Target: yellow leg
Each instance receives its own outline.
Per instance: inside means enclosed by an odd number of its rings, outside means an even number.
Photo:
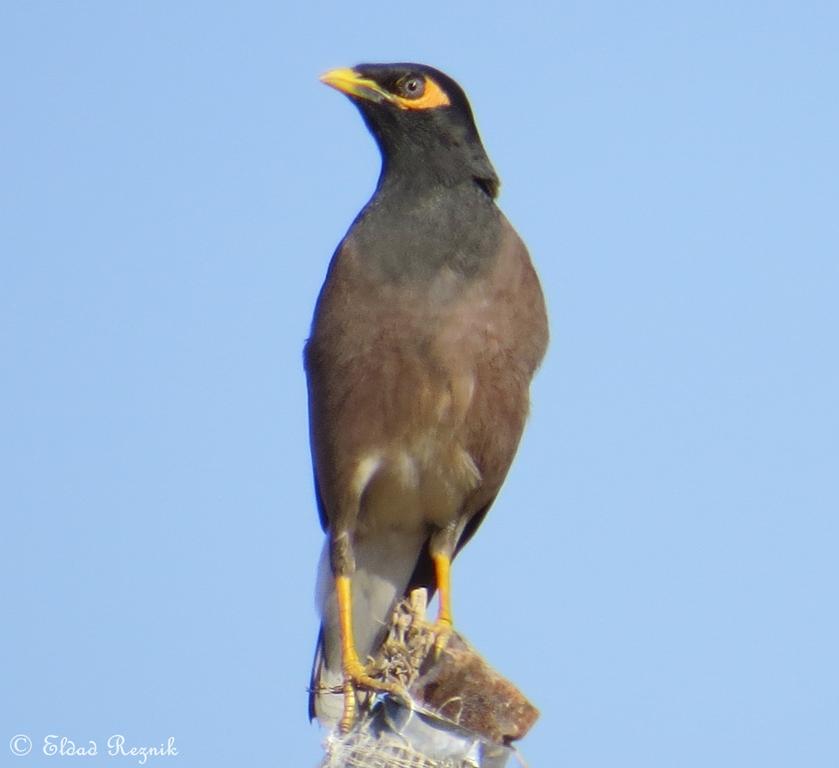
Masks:
[[[448,555],[435,553],[432,557],[435,569],[436,582],[439,598],[439,609],[436,624],[437,635],[435,645],[435,650],[438,655],[445,646],[452,631],[451,590],[450,571],[451,561]]]
[[[336,593],[337,597],[344,678],[344,703],[343,712],[339,727],[342,732],[349,732],[354,720],[356,705],[355,688],[360,687],[393,694],[404,698],[405,694],[401,687],[395,684],[373,679],[359,659],[355,645],[352,624],[351,578],[346,576],[337,576],[336,581]]]
[[[353,639],[352,614],[351,579],[346,576],[337,576],[336,581],[336,590],[338,605],[343,669],[349,674],[351,670],[355,670],[361,666],[358,658]]]
[[[443,554],[437,554],[432,557],[435,569],[436,580],[436,584],[439,596],[439,608],[437,620],[438,625],[452,626],[450,568],[451,562],[449,557]]]

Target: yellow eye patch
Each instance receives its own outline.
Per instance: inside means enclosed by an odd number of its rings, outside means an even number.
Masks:
[[[421,96],[417,98],[411,98],[392,94],[389,99],[393,103],[403,109],[410,109],[419,110],[436,108],[450,105],[450,100],[445,91],[431,78],[425,75],[424,80],[424,90]]]

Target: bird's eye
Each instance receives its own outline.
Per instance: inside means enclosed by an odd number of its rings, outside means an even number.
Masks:
[[[403,96],[412,99],[421,97],[425,90],[425,83],[424,79],[416,76],[408,76],[399,82],[398,89]]]

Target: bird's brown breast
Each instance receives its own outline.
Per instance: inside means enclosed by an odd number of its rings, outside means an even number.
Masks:
[[[310,385],[312,439],[317,473],[328,515],[340,507],[341,494],[355,483],[370,484],[364,508],[371,523],[397,499],[402,525],[443,524],[496,494],[514,454],[527,413],[529,381],[542,356],[547,337],[543,298],[527,254],[516,233],[505,223],[498,250],[478,277],[467,278],[444,266],[425,284],[378,281],[365,267],[363,254],[354,251],[351,240],[342,245],[323,290],[306,354]]]

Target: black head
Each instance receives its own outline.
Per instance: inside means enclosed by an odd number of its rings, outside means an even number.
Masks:
[[[457,83],[439,70],[420,64],[398,63],[394,64],[362,64],[350,69],[335,69],[322,76],[322,81],[347,95],[357,106],[380,147],[383,163],[381,183],[391,177],[423,183],[429,181],[446,184],[453,184],[472,179],[492,197],[497,196],[499,181],[482,145],[466,95]]]

